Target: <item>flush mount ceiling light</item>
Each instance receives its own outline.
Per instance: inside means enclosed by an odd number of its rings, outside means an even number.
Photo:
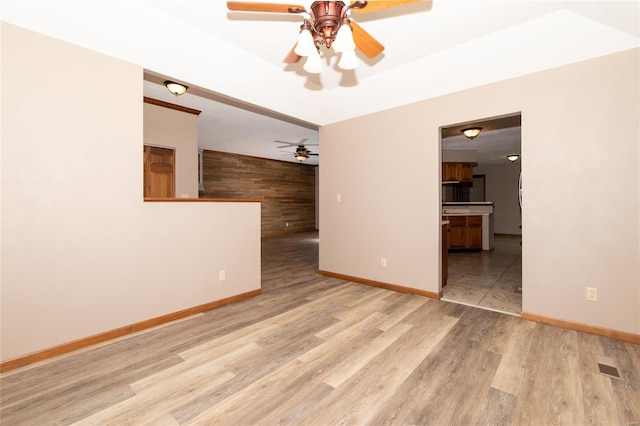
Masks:
[[[479,135],[482,129],[481,127],[474,127],[470,128],[462,129],[461,131],[464,135],[465,136],[471,140],[472,140]]]
[[[519,159],[519,155],[517,154],[510,154],[509,156],[508,154],[506,158],[511,162],[514,162],[518,160]]]
[[[187,91],[188,87],[184,85],[171,81],[166,80],[164,84],[170,92],[176,96],[182,95],[183,94]]]
[[[348,6],[342,1],[314,1],[309,10],[305,10],[305,6],[271,3],[227,1],[228,10],[237,11],[264,12],[303,14],[304,18],[295,48],[284,58],[284,63],[296,63],[303,57],[307,58],[303,67],[308,73],[316,74],[322,72],[322,60],[320,54],[322,44],[327,50],[333,47],[334,51],[341,54],[338,67],[345,70],[355,69],[358,65],[355,49],[359,50],[370,59],[384,51],[384,46],[360,27],[356,22],[349,18],[348,13],[352,10],[359,13],[370,12],[420,2],[424,0],[399,0],[395,1],[353,1]]]

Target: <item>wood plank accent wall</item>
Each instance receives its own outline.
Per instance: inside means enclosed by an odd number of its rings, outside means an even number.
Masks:
[[[315,167],[299,164],[209,150],[203,150],[203,176],[204,190],[200,191],[200,198],[246,199],[261,199],[261,233],[263,237],[282,235],[315,230]]]

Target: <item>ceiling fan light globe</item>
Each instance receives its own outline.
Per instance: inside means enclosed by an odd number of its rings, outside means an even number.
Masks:
[[[322,62],[319,54],[316,50],[316,53],[308,56],[303,67],[306,72],[313,74],[319,74],[322,70]]]
[[[313,41],[313,38],[309,30],[305,29],[299,33],[297,44],[294,51],[297,55],[301,56],[306,57],[313,55],[317,50]]]
[[[348,24],[344,24],[340,26],[332,46],[334,50],[339,53],[346,52],[344,51],[355,49],[356,45],[353,39],[353,34],[351,28]]]
[[[355,53],[355,49],[345,50],[341,55],[341,58],[338,64],[338,67],[344,70],[350,70],[354,69],[358,67],[358,61]]]

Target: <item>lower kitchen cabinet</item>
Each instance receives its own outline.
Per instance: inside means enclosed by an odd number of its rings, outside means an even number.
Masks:
[[[468,216],[446,216],[442,218],[449,221],[449,250],[460,249],[482,249],[482,215],[470,215]]]
[[[445,218],[449,221],[449,249],[462,249],[466,248],[466,216],[449,216]]]
[[[467,216],[467,227],[466,240],[467,248],[474,249],[482,249],[482,216]]]

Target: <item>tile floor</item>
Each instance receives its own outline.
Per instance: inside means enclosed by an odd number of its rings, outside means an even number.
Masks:
[[[522,277],[521,236],[500,236],[496,235],[495,240],[495,249],[490,252],[467,252],[449,251],[449,274],[447,286],[443,288],[443,300],[475,306],[519,316],[522,310]]]

